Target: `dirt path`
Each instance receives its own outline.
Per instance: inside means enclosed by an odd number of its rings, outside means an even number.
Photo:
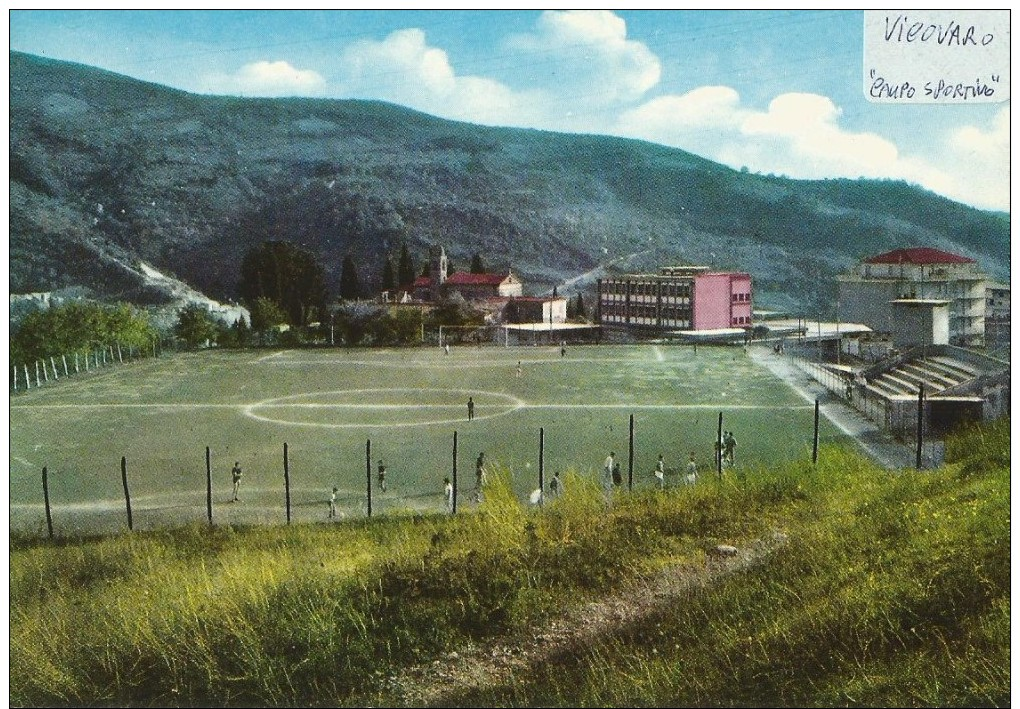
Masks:
[[[676,597],[691,590],[704,587],[731,573],[754,565],[786,543],[785,533],[775,532],[770,537],[757,540],[742,547],[724,549],[724,553],[710,553],[704,566],[687,563],[670,566],[651,576],[638,578],[613,595],[570,611],[521,638],[497,638],[485,644],[468,646],[427,664],[411,667],[387,680],[392,699],[397,705],[408,706],[445,705],[459,695],[489,686],[504,684],[566,650],[592,642],[673,604]]]

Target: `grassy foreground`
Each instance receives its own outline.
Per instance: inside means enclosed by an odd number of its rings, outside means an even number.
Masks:
[[[396,700],[386,679],[403,667],[439,657],[472,641],[530,630],[556,612],[619,588],[631,576],[678,562],[704,563],[704,548],[719,541],[739,545],[782,528],[790,541],[763,563],[691,592],[664,611],[560,656],[507,684],[452,698],[459,705],[1004,705],[1010,702],[1009,420],[963,433],[947,445],[947,465],[938,471],[890,473],[840,449],[823,449],[818,469],[796,464],[716,481],[707,476],[694,487],[620,495],[608,505],[597,485],[584,476],[567,475],[565,494],[541,510],[523,508],[504,479],[496,478],[480,511],[470,515],[396,517],[328,526],[189,529],[50,543],[13,537],[10,558],[10,701],[13,706],[104,704],[159,705],[388,705]]]

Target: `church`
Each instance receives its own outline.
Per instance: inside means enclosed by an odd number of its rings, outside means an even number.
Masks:
[[[429,276],[418,276],[413,284],[402,285],[398,296],[402,302],[407,302],[404,298],[421,302],[433,302],[450,297],[457,293],[467,301],[476,301],[499,297],[507,298],[523,296],[523,282],[509,270],[504,273],[487,273],[479,274],[464,272],[448,273],[448,261],[445,250],[441,245],[430,248],[429,259]]]

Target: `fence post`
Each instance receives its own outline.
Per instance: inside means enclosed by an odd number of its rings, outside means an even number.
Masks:
[[[31,388],[29,372],[26,364],[23,365],[25,376],[26,390]]]
[[[121,347],[119,341],[116,346],[117,348],[117,352],[119,363],[123,364],[123,360]]]
[[[14,391],[17,391],[17,369],[16,365],[12,365],[13,375],[13,387]]]
[[[717,475],[720,481],[722,478],[722,438],[723,412],[720,411],[718,417],[718,427],[717,434],[714,446],[716,453]]]
[[[367,515],[370,519],[372,515],[372,496],[371,473],[371,440],[367,438],[366,445],[366,484],[367,506]]]
[[[76,374],[81,372],[80,371],[79,362],[79,357],[77,352],[75,352],[74,356],[74,360],[75,364],[74,365]]]
[[[63,368],[65,373],[65,377],[69,377],[68,365],[67,364],[66,356],[62,354],[62,356]]]
[[[813,465],[817,465],[819,437],[819,412],[820,408],[819,401],[816,397],[815,403],[814,418],[813,447],[812,458]]]
[[[48,486],[48,474],[47,467],[44,466],[42,470],[42,480],[44,496],[44,504],[49,538],[52,539],[54,535],[53,530],[49,497]]]
[[[51,365],[54,372],[54,380],[57,381],[59,380],[59,374],[55,364],[55,357],[51,355]]]
[[[126,457],[122,456],[121,463],[122,480],[126,503],[127,516],[129,531],[133,530],[133,524],[132,513],[126,466]]]
[[[290,488],[289,468],[288,445],[285,441],[284,446],[284,453],[283,457],[284,465],[285,499],[287,524],[290,525],[291,521],[291,511]]]
[[[456,515],[457,507],[458,493],[457,470],[457,465],[458,435],[456,429],[454,432],[452,458],[453,456],[453,498],[452,513]]]
[[[44,381],[48,383],[49,381],[47,368],[45,367],[45,363],[43,360],[43,365],[42,369],[44,380]],[[39,365],[38,361],[36,363],[37,371],[38,373],[38,365]]]
[[[633,482],[634,452],[634,445],[635,423],[633,414],[631,414],[629,418],[629,444],[628,467],[628,490],[632,492]]]
[[[211,458],[210,449],[207,445],[205,451],[207,482],[207,515],[210,526],[213,524],[212,489]]]
[[[544,490],[545,492],[544,477],[544,427],[540,427],[539,454],[539,488],[540,492],[539,501],[540,506],[542,506],[544,502]]]
[[[920,384],[918,395],[917,420],[917,436],[916,459],[916,469],[921,471],[922,465],[923,426],[923,420],[924,382]]]

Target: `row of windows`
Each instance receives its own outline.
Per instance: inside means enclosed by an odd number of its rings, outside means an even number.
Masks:
[[[751,318],[747,316],[740,316],[733,318],[733,325],[749,325],[751,322]]]
[[[751,299],[751,293],[734,293],[732,298],[733,302],[749,302]]]
[[[628,317],[635,318],[660,319],[664,322],[686,322],[690,320],[690,308],[671,308],[665,307],[657,308],[655,304],[637,304],[632,302],[629,308],[622,304],[602,302],[601,313],[604,319],[624,320]]]
[[[633,295],[637,295],[673,297],[690,297],[691,291],[691,283],[668,283],[621,281],[604,281],[602,285],[602,293],[609,294],[627,295],[628,291]]]

